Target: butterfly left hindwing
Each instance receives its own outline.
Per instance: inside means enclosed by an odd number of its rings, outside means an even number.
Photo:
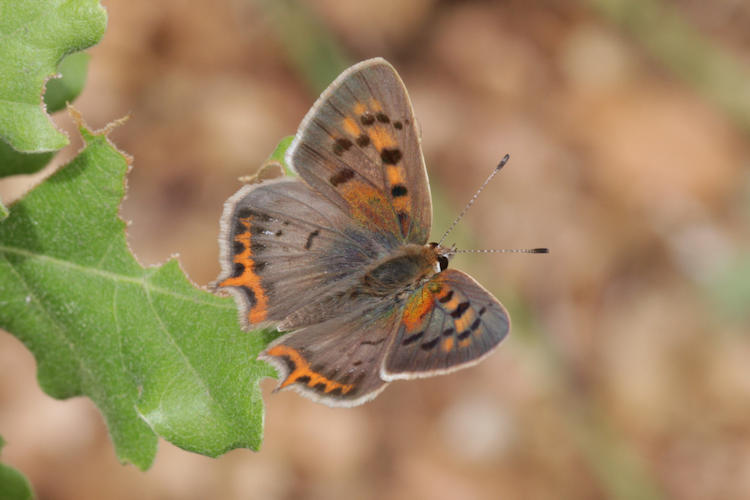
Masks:
[[[307,397],[330,406],[354,406],[372,399],[388,385],[379,375],[379,369],[387,352],[398,317],[397,313],[381,304],[368,304],[361,301],[357,304],[350,304],[352,310],[332,319],[302,328],[279,338],[258,356],[273,364],[279,372],[280,382],[277,390],[289,387]]]

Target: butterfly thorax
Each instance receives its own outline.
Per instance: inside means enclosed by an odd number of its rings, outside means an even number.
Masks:
[[[358,291],[363,294],[377,296],[388,296],[410,291],[420,286],[437,273],[444,269],[438,247],[431,245],[423,245],[410,244],[402,247],[396,252],[374,263],[363,276],[361,286]]]

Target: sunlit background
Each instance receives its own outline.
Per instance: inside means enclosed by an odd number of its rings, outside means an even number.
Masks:
[[[466,255],[453,263],[475,276],[510,309],[514,330],[496,353],[474,368],[434,379],[394,383],[373,402],[354,409],[330,409],[287,392],[271,395],[275,381],[265,380],[266,430],[262,451],[235,450],[218,459],[202,458],[161,441],[155,464],[147,473],[118,463],[102,417],[87,398],[56,402],[36,386],[34,357],[13,337],[0,333],[0,431],[7,442],[2,460],[28,475],[39,499],[188,499],[217,498],[308,499],[735,499],[750,498],[750,3],[743,0],[442,1],[438,0],[152,2],[148,0],[104,0],[110,23],[101,44],[93,48],[87,85],[76,105],[95,129],[129,113],[131,119],[111,135],[118,147],[135,157],[123,210],[132,249],[143,264],[159,264],[175,253],[193,281],[203,286],[218,275],[218,221],[224,200],[240,187],[237,178],[254,172],[283,137],[292,133],[321,90],[346,66],[361,59],[382,55],[397,67],[410,92],[420,126],[436,207],[433,237],[438,237],[506,152],[513,158],[470,211],[453,238],[463,248],[550,247],[551,255]],[[2,181],[0,195],[9,202],[37,181],[40,176]],[[54,161],[57,167],[75,154],[80,140]],[[70,119],[63,111],[54,120],[73,134]]]

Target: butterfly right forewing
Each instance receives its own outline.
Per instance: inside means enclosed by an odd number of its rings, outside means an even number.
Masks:
[[[382,59],[376,58],[354,65],[339,76],[321,96],[304,119],[286,157],[288,162],[310,186],[349,214],[353,221],[366,228],[375,239],[385,242],[393,248],[404,243],[425,244],[429,235],[432,213],[429,185],[411,104],[405,86],[392,66]]]

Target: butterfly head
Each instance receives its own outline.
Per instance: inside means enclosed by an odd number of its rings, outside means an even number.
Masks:
[[[447,247],[442,246],[435,242],[431,242],[426,245],[434,252],[437,264],[436,272],[440,272],[446,270],[449,266],[449,262],[451,258],[455,255],[455,246]]]

